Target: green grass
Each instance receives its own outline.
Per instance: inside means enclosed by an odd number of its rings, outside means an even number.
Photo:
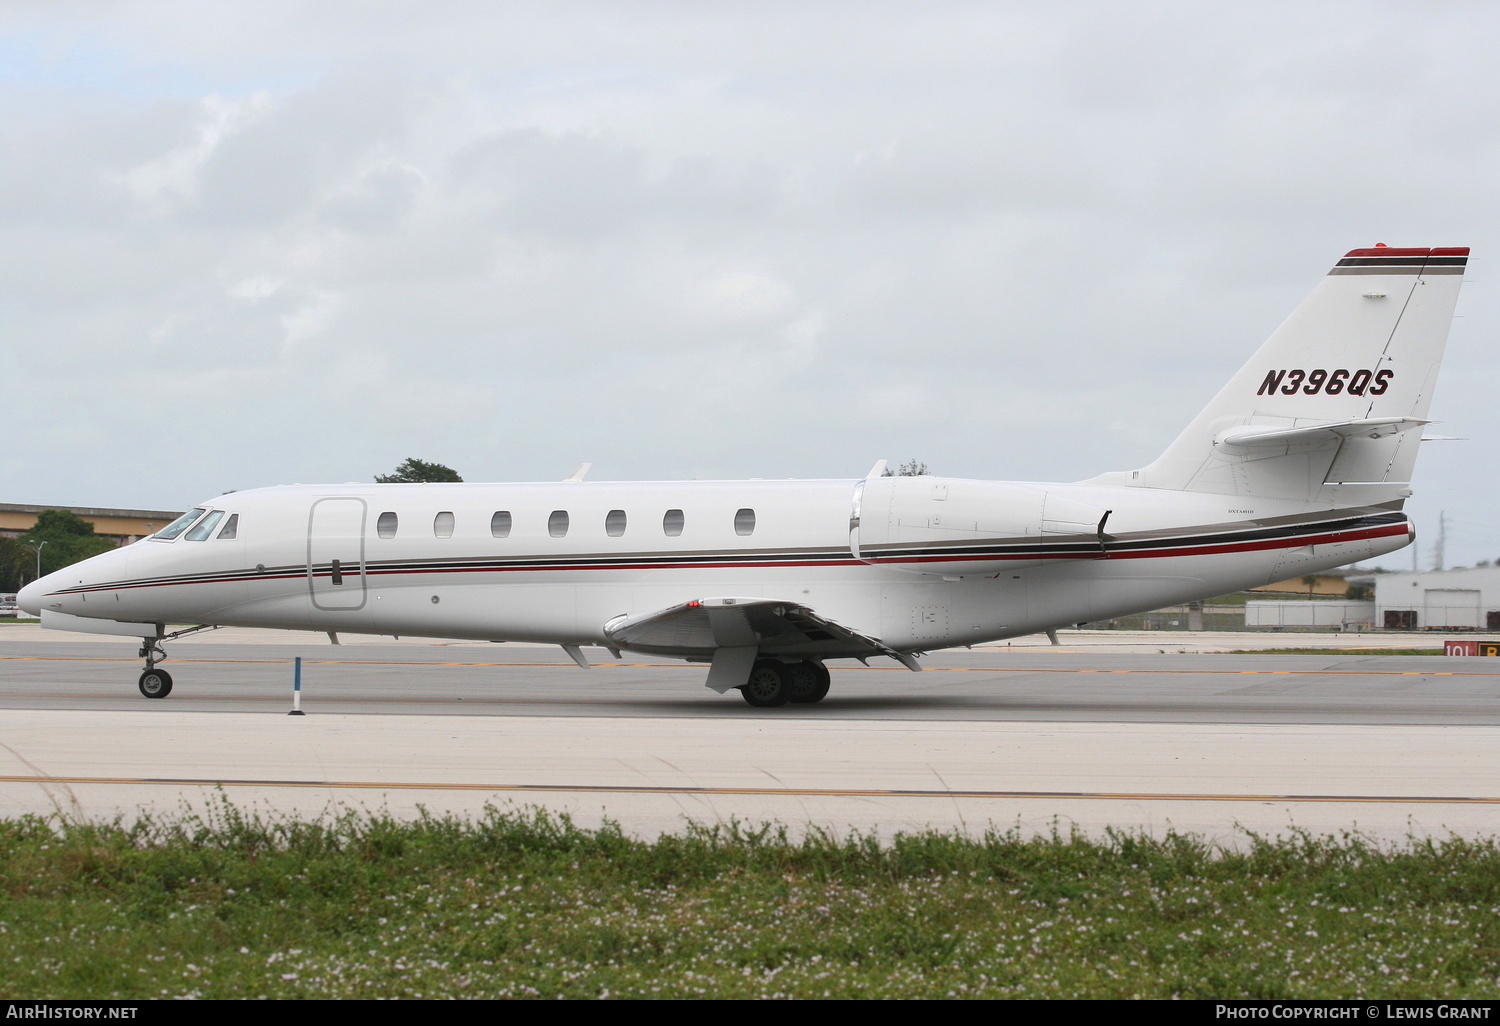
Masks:
[[[782,828],[699,827],[646,844],[609,827],[588,831],[540,811],[494,811],[473,822],[430,816],[411,823],[353,814],[315,821],[259,818],[224,805],[211,816],[96,826],[28,818],[0,822],[0,998],[657,997],[1436,997],[1493,999],[1500,995],[1500,850],[1493,841],[1415,842],[1389,849],[1355,837],[1246,841],[1242,852],[1225,852],[1186,836],[1028,839],[998,832],[976,840],[941,834],[791,840]]]

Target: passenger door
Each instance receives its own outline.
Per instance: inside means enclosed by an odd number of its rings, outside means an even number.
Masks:
[[[311,598],[315,608],[325,610],[359,610],[366,602],[364,538],[366,513],[366,501],[356,497],[331,497],[318,500],[312,506],[309,523],[307,568]]]

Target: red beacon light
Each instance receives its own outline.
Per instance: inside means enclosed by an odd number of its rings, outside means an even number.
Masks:
[[[1374,246],[1374,248],[1387,248],[1387,244],[1381,242],[1377,242]]]

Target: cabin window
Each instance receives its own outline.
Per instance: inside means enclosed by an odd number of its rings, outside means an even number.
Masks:
[[[627,516],[625,511],[616,509],[608,512],[605,523],[606,532],[609,537],[621,537],[625,533],[627,524]]]
[[[508,511],[498,511],[493,513],[490,526],[493,538],[507,538],[512,528],[512,514]]]
[[[215,510],[205,517],[185,535],[185,540],[192,541],[201,541],[207,539],[224,515],[223,511]]]
[[[454,532],[455,520],[453,512],[449,511],[438,512],[434,519],[433,530],[435,537],[442,539],[451,538]]]
[[[206,512],[204,508],[196,508],[184,514],[151,537],[161,540],[172,540],[176,538]]]
[[[735,515],[734,524],[736,534],[740,536],[749,536],[753,534],[756,523],[756,515],[754,510],[749,508],[740,508]]]
[[[679,509],[671,509],[666,512],[663,519],[663,529],[666,536],[671,537],[677,537],[682,534],[685,520],[683,511]]]
[[[398,515],[394,512],[387,511],[380,514],[377,520],[377,534],[382,539],[391,539],[395,537],[398,529]]]
[[[561,510],[555,510],[550,515],[548,521],[549,534],[556,539],[567,535],[569,527],[569,515],[567,511]]]
[[[237,530],[239,514],[235,513],[229,517],[224,527],[219,533],[216,540],[233,540],[237,538]]]

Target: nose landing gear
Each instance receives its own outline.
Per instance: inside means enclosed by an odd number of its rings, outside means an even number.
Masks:
[[[145,639],[138,655],[145,659],[145,669],[138,679],[138,688],[143,697],[155,699],[164,698],[172,691],[173,682],[169,673],[155,668],[155,663],[166,660],[166,653],[154,639]]]
[[[167,697],[172,692],[173,680],[169,673],[157,668],[157,664],[166,660],[167,655],[161,646],[162,642],[201,632],[219,629],[217,625],[198,625],[155,637],[143,637],[138,656],[145,660],[145,668],[138,680],[138,690],[145,698],[158,699]]]

